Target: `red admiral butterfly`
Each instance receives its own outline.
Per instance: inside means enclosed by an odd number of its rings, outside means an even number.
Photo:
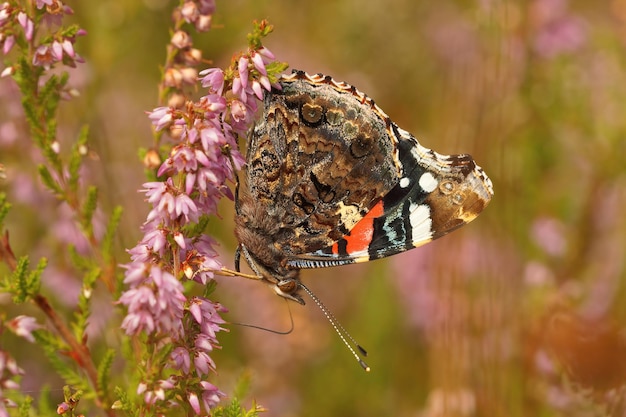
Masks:
[[[369,370],[346,339],[365,357],[366,352],[355,342],[314,295],[299,280],[299,269],[328,267],[368,261],[396,254],[422,245],[442,236],[473,220],[487,206],[493,195],[492,182],[469,155],[442,155],[424,147],[409,133],[401,129],[368,97],[350,85],[320,74],[312,76],[299,70],[279,80],[281,87],[265,95],[263,112],[250,134],[244,185],[236,190],[236,234],[239,244],[235,258],[235,267],[238,272],[241,253],[258,278],[269,283],[280,296],[305,304],[298,291],[303,290],[316,302],[363,368]]]
[[[493,194],[492,182],[469,155],[442,155],[424,147],[409,133],[401,129],[368,97],[350,85],[320,74],[311,76],[300,70],[280,79],[281,90],[275,89],[265,95],[263,112],[250,134],[244,183],[236,198],[236,234],[239,244],[236,255],[236,271],[242,253],[255,274],[271,285],[280,296],[305,304],[298,292],[304,287],[298,278],[300,269],[336,266],[382,258],[420,246],[444,235],[473,220],[488,204]]]

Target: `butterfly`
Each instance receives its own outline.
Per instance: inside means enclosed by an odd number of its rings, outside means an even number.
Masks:
[[[235,258],[235,267],[239,272],[241,254],[259,278],[271,285],[277,294],[304,305],[300,290],[305,289],[298,276],[301,269],[331,267],[374,260],[415,248],[447,234],[476,218],[490,202],[494,192],[491,181],[469,154],[443,155],[423,146],[408,132],[400,128],[367,96],[350,85],[320,74],[311,75],[295,70],[291,75],[280,77],[280,89],[274,88],[265,95],[263,111],[249,135],[244,180],[235,193],[235,234],[239,243]]]

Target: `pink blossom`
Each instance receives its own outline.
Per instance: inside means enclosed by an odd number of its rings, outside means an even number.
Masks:
[[[18,23],[21,25],[24,30],[27,41],[31,41],[34,33],[34,22],[23,12],[19,12],[17,16]]]
[[[195,1],[186,1],[180,9],[182,18],[188,23],[192,23],[196,21],[199,16],[199,11]]]
[[[65,402],[61,402],[63,403],[58,404],[57,409],[56,411],[58,415],[60,415],[64,414],[71,409],[70,405]]]
[[[255,79],[252,83],[252,89],[254,93],[259,100],[262,100],[263,98],[263,93],[261,84],[256,80]]]
[[[37,323],[35,318],[27,316],[21,315],[14,318],[7,323],[7,327],[11,330],[17,335],[24,338],[30,342],[34,344],[35,339],[32,333],[33,331],[41,328],[42,326]]]
[[[174,362],[176,368],[181,370],[186,374],[190,372],[191,360],[188,350],[182,347],[178,347],[173,350],[171,354],[171,358]]]
[[[254,52],[251,56],[252,61],[254,65],[254,66],[259,73],[264,76],[267,76],[267,71],[265,67],[265,63],[263,59],[263,56],[259,53]]]
[[[33,57],[33,65],[40,66],[44,67],[47,71],[58,60],[50,45],[41,45],[37,47],[37,48]]]
[[[272,62],[275,58],[274,54],[267,48],[265,47],[261,47],[257,52],[263,57],[264,61],[266,64]]]
[[[169,107],[159,107],[148,113],[148,116],[157,131],[162,129],[167,126],[172,122],[173,118],[173,109]]]
[[[202,395],[202,399],[205,409],[210,409],[216,406],[219,402],[221,397],[225,397],[225,394],[221,391],[215,386],[206,381],[201,381],[200,384],[203,389]]]
[[[49,7],[53,5],[53,2],[56,0],[36,0],[36,5],[37,9],[42,9],[42,8],[47,6]]]
[[[247,115],[247,110],[245,104],[238,100],[233,100],[231,103],[231,113],[235,121],[240,121],[245,119]]]
[[[124,292],[118,301],[127,307],[128,314],[123,321],[121,327],[126,330],[127,334],[137,334],[142,331],[149,334],[155,331],[176,336],[181,330],[181,320],[183,312],[183,304],[186,299],[183,293],[182,284],[171,274],[162,270],[154,265],[141,283],[137,281],[134,287]]]
[[[190,393],[188,399],[189,404],[197,415],[200,415],[201,413],[200,403],[197,394],[193,393]]]
[[[7,23],[9,20],[13,8],[12,7],[8,2],[3,2],[5,3],[0,4],[0,27]]]
[[[238,63],[238,67],[239,77],[241,84],[241,86],[244,90],[247,86],[248,80],[248,71],[249,59],[243,56],[239,59]]]
[[[2,40],[0,40],[0,43],[2,43],[2,50],[5,55],[9,53],[15,43],[15,37],[12,35],[8,36]],[[2,39],[3,35],[4,34],[0,34],[0,39]]]

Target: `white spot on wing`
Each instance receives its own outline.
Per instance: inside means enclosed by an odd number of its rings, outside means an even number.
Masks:
[[[431,240],[432,236],[432,220],[430,216],[430,209],[428,205],[420,205],[413,203],[409,206],[409,218],[412,230],[412,242],[417,246]]]
[[[419,184],[423,190],[424,189],[427,193],[429,193],[433,191],[437,188],[438,184],[438,182],[432,174],[428,172],[426,172],[420,177],[419,182]]]
[[[351,205],[344,205],[343,202],[340,202],[336,213],[340,215],[341,221],[345,227],[349,230],[353,228],[362,218],[358,210],[355,206]]]
[[[400,181],[399,183],[401,188],[405,188],[409,186],[410,182],[410,179],[406,177],[403,177]]]

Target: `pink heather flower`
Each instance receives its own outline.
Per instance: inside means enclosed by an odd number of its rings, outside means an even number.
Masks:
[[[164,85],[168,87],[181,88],[183,80],[183,75],[179,69],[173,68],[167,68],[164,75]]]
[[[266,76],[267,72],[265,67],[265,63],[262,55],[256,52],[253,52],[251,58],[255,68],[261,75]]]
[[[240,121],[245,119],[247,115],[247,110],[245,104],[238,100],[232,100],[231,103],[231,113],[235,121]]]
[[[238,64],[238,69],[241,86],[244,90],[247,86],[248,78],[248,71],[249,59],[243,56],[239,59]]]
[[[33,343],[35,342],[34,336],[32,334],[33,331],[38,329],[42,327],[41,325],[37,324],[36,319],[28,316],[20,315],[11,320],[7,323],[7,327],[14,333],[18,336],[23,337],[30,342]]]
[[[224,71],[218,68],[211,68],[200,71],[200,83],[202,87],[207,88],[212,92],[220,96],[221,96],[224,90]]]
[[[202,15],[212,15],[215,11],[215,0],[197,0],[199,11]]]
[[[68,39],[64,39],[61,44],[63,50],[68,57],[72,59],[75,59],[77,55],[74,50],[73,43]]]
[[[51,47],[48,45],[39,45],[36,50],[33,59],[33,65],[40,66],[44,67],[47,70],[56,62],[59,60],[53,52]]]
[[[207,114],[207,118],[211,118],[210,117],[209,113],[217,114],[223,112],[227,107],[226,99],[222,96],[217,94],[210,94],[205,96],[200,99],[200,105]],[[222,88],[223,86],[223,80],[222,82]]]
[[[5,3],[0,4],[0,27],[1,27],[8,22],[11,15],[12,9],[11,5],[7,2],[3,2]]]
[[[203,404],[206,410],[208,410],[216,406],[219,402],[221,397],[227,396],[215,386],[206,381],[201,381],[200,384],[203,389],[202,398]]]
[[[272,86],[268,78],[269,77],[263,76],[259,78],[259,82],[263,87],[265,90],[270,91],[271,91]]]
[[[55,0],[36,0],[36,5],[37,9],[41,9],[44,7],[48,6],[52,6]]]
[[[189,48],[192,44],[192,39],[188,33],[182,30],[177,30],[173,35],[170,42],[173,46],[179,49]]]
[[[31,42],[34,32],[34,22],[23,12],[19,12],[17,18],[20,25],[24,30],[26,39]]]
[[[56,411],[58,415],[60,415],[64,414],[71,409],[70,405],[65,402],[61,402],[63,403],[58,404],[57,409]]]
[[[17,390],[21,387],[18,382],[13,379],[19,376],[24,375],[24,371],[20,368],[12,357],[6,351],[0,350],[0,416],[10,416],[6,408],[13,408],[17,407],[17,404],[9,399],[4,397],[3,390]]]
[[[55,61],[61,61],[63,57],[63,47],[61,43],[57,41],[54,41],[51,45],[50,49],[51,53],[52,54]]]
[[[201,413],[200,403],[197,394],[193,393],[190,393],[188,399],[189,404],[197,415],[200,415]]]
[[[255,79],[252,83],[252,89],[254,93],[259,100],[263,100],[263,93],[261,84],[256,80]]]
[[[148,113],[148,116],[157,131],[158,131],[172,123],[174,109],[167,107],[159,107]]]
[[[215,370],[215,363],[211,358],[208,353],[200,351],[201,352],[197,352],[194,358],[194,364],[197,375],[201,377],[208,374],[211,370]]]
[[[186,1],[180,9],[181,15],[187,23],[192,23],[196,21],[199,16],[199,12],[198,7],[194,1]]]
[[[267,48],[265,47],[261,47],[257,52],[263,57],[264,61],[266,64],[272,62],[275,58],[274,54]]]
[[[185,67],[180,70],[180,72],[182,76],[182,82],[189,85],[193,85],[197,82],[198,76],[198,71],[194,68],[189,67]]]
[[[200,15],[196,21],[195,22],[195,27],[198,32],[204,32],[208,31],[211,27],[212,21],[212,16],[210,15]]]
[[[5,55],[9,53],[15,43],[15,37],[12,35],[10,35],[5,38],[6,39],[0,40],[0,42],[2,45],[2,50]],[[4,34],[0,34],[0,39],[2,39],[3,35]]]
[[[191,301],[189,308],[191,314],[199,325],[203,334],[207,335],[217,342],[215,338],[216,332],[225,330],[218,325],[225,323],[219,314],[219,313],[228,311],[221,304],[212,302],[211,300],[199,297],[194,297]]]
[[[181,321],[183,313],[183,305],[186,300],[181,283],[171,274],[162,270],[156,266],[152,266],[142,281],[137,282],[136,276],[132,279],[126,278],[124,283],[133,282],[135,285],[121,295],[119,302],[127,307],[128,313],[121,326],[130,336],[142,332],[149,334],[155,331],[164,334],[168,334],[175,338],[179,336],[181,331]]]
[[[175,368],[180,370],[187,375],[190,371],[191,364],[191,360],[189,352],[186,348],[182,347],[177,347],[171,352],[170,357],[174,363]]]

